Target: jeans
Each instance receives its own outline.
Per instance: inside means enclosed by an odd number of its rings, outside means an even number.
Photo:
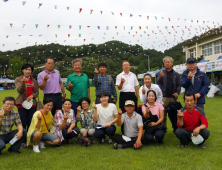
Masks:
[[[191,140],[191,133],[192,135],[193,131],[188,131],[183,128],[178,128],[175,133],[177,137],[180,141],[181,144],[184,145],[188,145]],[[204,141],[200,144],[199,145],[203,144],[205,141],[206,140],[207,140],[210,134],[209,130],[207,129],[202,129],[204,130],[200,130],[199,134],[204,138]]]
[[[30,110],[23,108],[18,108],[18,113],[19,113],[23,128],[24,130],[25,128],[28,132],[29,126],[30,126],[33,115],[36,111],[36,107],[33,107],[29,109]],[[26,143],[26,139],[27,141],[26,137],[23,142],[24,143]]]
[[[9,133],[4,135],[0,135],[0,152],[5,148],[7,143],[9,143],[9,142],[13,137],[14,139],[15,134],[18,133],[18,130],[14,130]],[[18,151],[24,140],[26,138],[27,132],[24,128],[23,130],[23,134],[20,140],[17,140],[14,144],[10,146],[9,150]]]
[[[59,139],[57,136],[51,133],[43,133],[42,136],[41,141],[49,141],[53,143],[55,140]],[[36,131],[34,131],[31,136],[31,140],[30,140],[33,144],[33,138]]]
[[[116,130],[116,126],[112,125],[111,126],[104,128],[97,129],[96,127],[95,131],[95,135],[94,133],[95,138],[98,138],[101,142],[101,139],[104,139],[106,134],[107,136],[111,137],[114,136]]]
[[[152,134],[150,134],[144,133],[144,137],[147,142],[152,142],[154,138],[155,135],[155,137],[160,143],[163,139],[165,134],[164,130],[158,130]]]

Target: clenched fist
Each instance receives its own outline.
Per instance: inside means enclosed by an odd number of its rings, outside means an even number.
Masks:
[[[4,116],[4,111],[2,110],[0,110],[0,118],[3,118]]]
[[[189,72],[188,77],[190,79],[192,79],[193,75],[193,73],[191,72]]]
[[[73,86],[71,82],[71,80],[68,84],[69,87],[72,87]]]
[[[97,109],[97,107],[95,103],[96,102],[93,102],[92,107],[95,109]]]
[[[81,111],[81,106],[78,106],[77,109],[77,111]]]
[[[38,114],[37,117],[38,120],[41,120],[42,118],[40,114]]]
[[[118,112],[119,113],[117,114],[122,115],[122,111],[119,107]]]
[[[145,95],[146,91],[144,87],[142,87],[142,94]]]
[[[24,85],[27,80],[24,76],[22,79],[22,82]]]
[[[66,113],[63,114],[63,119],[66,120],[68,119],[68,117]]]
[[[47,73],[44,77],[44,81],[45,79],[47,81],[49,78],[48,74]]]
[[[121,83],[124,83],[125,81],[125,79],[123,78],[121,78]]]
[[[164,74],[162,70],[160,73],[160,77],[163,78],[164,76]]]
[[[94,73],[97,74],[100,72],[95,68]]]
[[[177,110],[178,114],[177,112],[177,116],[182,117],[184,116],[182,112],[179,110]]]

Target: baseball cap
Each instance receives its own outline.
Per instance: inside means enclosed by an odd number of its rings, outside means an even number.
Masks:
[[[195,58],[193,57],[191,57],[187,59],[186,63],[190,63],[191,62],[196,63],[197,62]]]
[[[135,105],[134,101],[128,100],[125,102],[125,105],[133,105],[134,106]]]

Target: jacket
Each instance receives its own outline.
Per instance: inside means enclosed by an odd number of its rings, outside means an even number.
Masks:
[[[167,75],[166,70],[163,70],[164,75],[163,79],[161,76],[160,78],[160,73],[157,74],[157,84],[159,84],[163,94],[163,97],[166,96],[167,79]],[[181,88],[180,81],[180,75],[172,69],[173,71],[173,82],[174,86],[173,93],[177,93],[179,96]]]
[[[197,66],[197,70],[194,79],[194,85],[193,87],[192,81],[193,80],[188,78],[189,70],[185,70],[182,75],[180,80],[181,86],[185,88],[185,92],[191,92],[195,94],[200,92],[201,96],[197,101],[198,104],[204,104],[205,102],[205,98],[204,96],[208,89],[209,85],[210,84],[207,76],[206,73],[200,71],[198,67]]]
[[[16,100],[16,105],[18,104],[22,104],[26,99],[26,85],[24,86],[22,86],[22,76],[18,77],[15,80],[15,86],[17,90],[18,94]],[[33,105],[36,105],[37,104],[36,99],[38,97],[39,93],[39,88],[36,80],[32,77],[31,76],[32,82],[34,85],[33,94],[32,92],[33,98]]]

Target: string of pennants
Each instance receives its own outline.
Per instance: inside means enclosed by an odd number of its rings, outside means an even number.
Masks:
[[[185,19],[177,18],[173,18],[173,20],[177,20],[179,21],[183,20],[184,22],[188,22],[188,21],[199,24],[203,23],[203,24],[212,22],[213,24],[214,26],[216,22],[219,26],[219,22],[220,23],[222,22],[206,21],[201,21],[197,19],[198,20],[190,19]],[[109,12],[112,15],[117,14],[122,17],[124,16],[135,17],[135,16],[140,17],[140,18],[144,16],[144,15],[125,14],[120,12],[114,12],[116,13],[112,12],[113,11]],[[172,18],[168,17],[164,17],[154,16],[145,15],[146,19],[148,20],[152,18],[156,20],[161,19],[163,20],[166,19],[169,21],[172,21]],[[89,14],[93,14],[93,12],[99,12],[101,15],[105,12],[100,10],[98,11],[96,11],[92,9],[87,9],[89,12]],[[40,9],[43,5],[43,3],[38,3],[38,9]],[[83,8],[78,8],[78,13],[81,13],[83,10]],[[21,1],[22,5],[24,6],[26,5],[26,1]],[[68,11],[73,7],[68,6],[66,6],[67,11]],[[53,5],[55,9],[58,9],[58,5]],[[8,2],[10,0],[3,0],[4,2]],[[45,4],[48,5],[50,4]],[[63,5],[62,7],[64,7]]]

